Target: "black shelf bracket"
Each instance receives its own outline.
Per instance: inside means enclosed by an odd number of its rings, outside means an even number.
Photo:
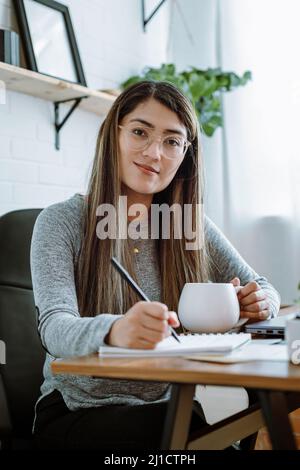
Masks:
[[[145,18],[145,0],[142,0],[142,17],[143,27],[144,33],[146,30],[146,26],[155,15],[163,4],[164,4],[166,0],[161,0],[154,10],[153,11],[148,18]]]
[[[81,96],[83,97],[68,99],[61,101],[54,102],[55,122],[55,146],[56,150],[60,150],[60,134],[59,136],[60,131],[71,115],[75,110],[80,103],[82,99],[88,98],[88,96]],[[59,108],[60,104],[66,103],[72,101],[76,101],[61,122],[59,122]]]

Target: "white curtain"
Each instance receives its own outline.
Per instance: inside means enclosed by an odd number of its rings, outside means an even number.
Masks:
[[[249,263],[262,275],[267,276],[281,294],[283,304],[292,302],[298,297],[297,286],[300,279],[300,57],[299,53],[300,37],[300,0],[218,0],[216,28],[218,57],[218,64],[224,70],[242,74],[246,69],[252,72],[253,80],[244,87],[225,95],[223,101],[224,121],[222,153],[224,230],[226,234]]]

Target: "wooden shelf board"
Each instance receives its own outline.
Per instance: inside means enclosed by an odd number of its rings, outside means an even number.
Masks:
[[[115,100],[115,96],[85,87],[81,85],[75,84],[51,77],[19,67],[0,62],[0,79],[4,82],[7,89],[27,94],[54,102],[88,95],[89,97],[81,101],[80,106],[81,108],[99,115],[105,115],[109,110],[112,104]]]

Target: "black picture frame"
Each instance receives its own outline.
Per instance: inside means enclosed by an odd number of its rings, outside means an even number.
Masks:
[[[21,38],[23,43],[25,57],[29,68],[34,71],[66,81],[87,86],[74,31],[68,7],[67,6],[53,0],[13,0],[14,5]],[[52,12],[52,18],[55,11],[61,15],[56,15],[57,24],[60,23],[60,30],[64,36],[59,38],[64,40],[63,44],[57,40],[57,54],[62,53],[62,49],[67,54],[65,58],[65,63],[69,65],[69,70],[61,70],[61,72],[52,74],[47,69],[53,67],[54,71],[57,67],[57,61],[55,65],[53,56],[54,54],[53,46],[55,42],[55,37],[51,38],[51,28],[44,29],[45,35],[45,41],[48,34],[48,44],[51,44],[52,50],[49,59],[53,64],[49,63],[49,66],[45,65],[45,51],[43,57],[44,66],[41,66],[37,53],[37,49],[41,42],[41,37],[39,37],[39,44],[36,38],[36,30],[40,24],[33,14],[29,13],[31,8],[37,18],[38,10],[47,13],[44,7],[49,8]],[[36,27],[33,28],[32,22],[36,21]],[[42,8],[37,6],[38,3]],[[41,21],[44,19],[39,17]]]

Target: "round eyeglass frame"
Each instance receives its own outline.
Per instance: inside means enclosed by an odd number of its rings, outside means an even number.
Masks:
[[[144,146],[139,149],[134,149],[137,150],[144,150],[149,147],[154,140],[152,136],[152,139],[149,135],[148,141]],[[184,139],[184,144],[185,148],[182,154],[180,154],[184,157],[186,153],[188,148],[191,144],[192,143]],[[131,129],[126,128],[128,127],[123,125],[118,125],[119,128],[124,130],[128,133],[132,132],[129,130]],[[173,157],[169,157],[164,154],[163,155],[164,157],[171,160],[174,160],[177,159]],[[162,137],[163,136],[160,136],[160,141]],[[179,156],[177,157],[178,159],[179,157]],[[150,132],[151,134],[151,129]]]

